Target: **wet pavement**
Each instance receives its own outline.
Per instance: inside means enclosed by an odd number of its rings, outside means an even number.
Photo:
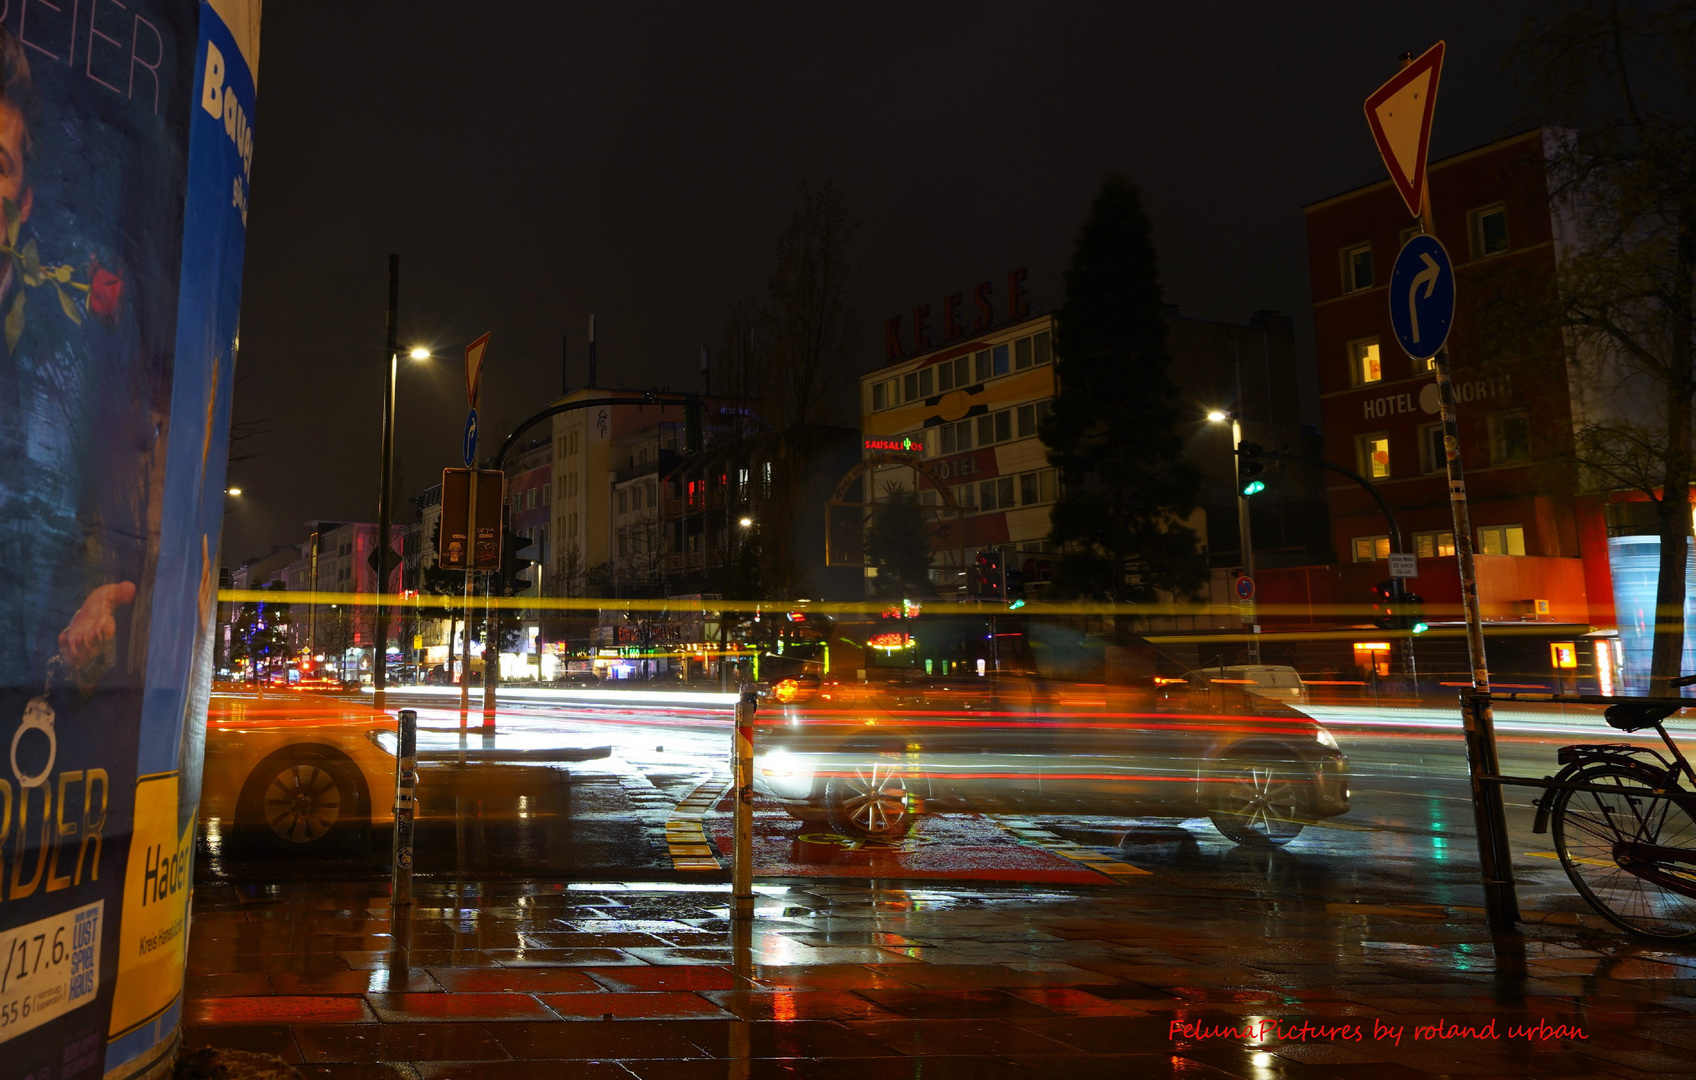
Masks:
[[[1518,950],[1493,944],[1479,912],[1468,907],[1258,899],[1160,887],[1152,874],[1119,885],[1051,887],[975,884],[897,888],[818,879],[761,885],[755,922],[738,934],[719,884],[421,882],[414,907],[397,918],[380,884],[201,886],[194,895],[185,1042],[277,1053],[310,1077],[958,1077],[1348,1078],[1398,1080],[1437,1076],[1634,1077],[1696,1074],[1696,951],[1643,946],[1562,915],[1527,925]]]

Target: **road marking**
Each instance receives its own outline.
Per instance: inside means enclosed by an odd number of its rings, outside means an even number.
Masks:
[[[1116,880],[1129,876],[1151,874],[1151,872],[1112,858],[1095,849],[1063,838],[1037,824],[1029,818],[1017,815],[990,813],[983,816],[1022,842],[1032,844],[1061,857],[1069,859]]]
[[[1602,860],[1579,857],[1575,857],[1570,860],[1575,863],[1611,868],[1618,868],[1618,864],[1607,860]],[[1533,852],[1522,852],[1524,856],[1560,860],[1560,855],[1555,852]]]
[[[722,869],[716,850],[704,832],[702,820],[728,789],[730,777],[718,773],[697,785],[672,811],[665,825],[665,838],[675,871],[716,871]]]

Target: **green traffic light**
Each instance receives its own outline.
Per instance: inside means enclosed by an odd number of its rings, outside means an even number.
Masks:
[[[1266,486],[1265,483],[1259,480],[1253,480],[1243,487],[1242,493],[1245,497],[1254,495],[1264,490]]]
[[[1008,610],[1016,610],[1025,606],[1025,600],[1021,599],[1017,599],[1008,604]]]
[[[1418,621],[1413,624],[1411,628],[1411,632],[1416,635],[1426,632],[1429,628],[1428,622]]]

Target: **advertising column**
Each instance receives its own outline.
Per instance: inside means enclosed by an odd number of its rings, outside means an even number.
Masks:
[[[0,3],[0,597],[0,1000],[0,1072],[29,1080],[156,1076],[168,1071],[179,1037],[193,833],[208,693],[230,402],[253,137],[258,0],[113,0],[86,4]]]

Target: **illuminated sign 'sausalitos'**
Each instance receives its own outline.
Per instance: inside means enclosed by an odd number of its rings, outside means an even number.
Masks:
[[[870,451],[893,451],[917,453],[923,453],[924,444],[911,438],[891,439],[865,438],[863,442],[863,449]]]

